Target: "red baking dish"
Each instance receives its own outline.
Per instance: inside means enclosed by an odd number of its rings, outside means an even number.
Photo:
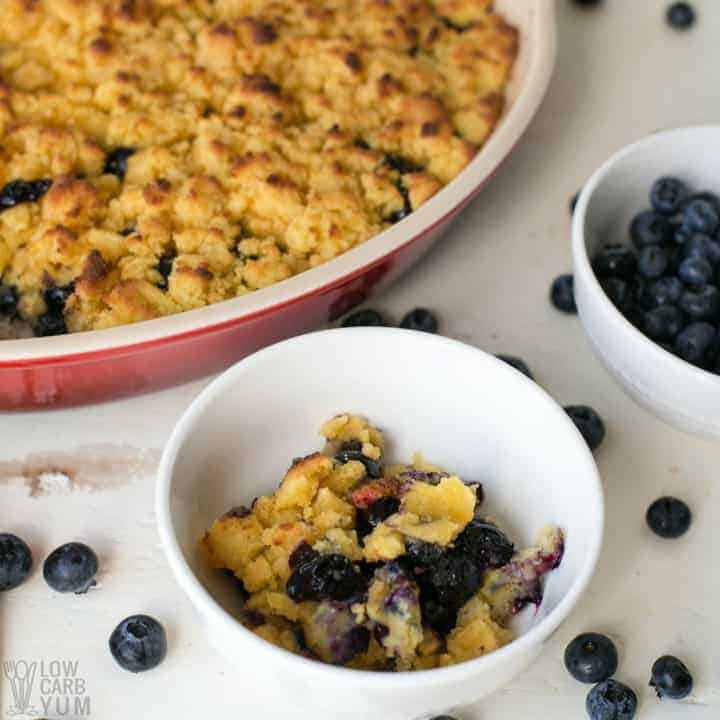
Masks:
[[[521,49],[507,97],[506,111],[491,138],[464,171],[433,198],[401,222],[332,261],[270,287],[245,296],[181,314],[111,329],[53,337],[1,341],[0,346],[0,410],[58,407],[102,401],[165,387],[219,370],[263,346],[313,329],[339,316],[394,281],[436,241],[456,213],[478,192],[519,140],[537,110],[548,85],[555,59],[555,7],[549,0],[499,0],[496,8],[521,31]]]

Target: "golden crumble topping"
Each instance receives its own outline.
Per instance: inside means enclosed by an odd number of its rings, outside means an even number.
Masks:
[[[487,0],[0,0],[0,277],[5,299],[0,307],[33,322],[38,335],[98,329],[184,311],[263,288],[337,256],[406,216],[462,171],[491,132],[502,108],[503,91],[517,51],[517,34],[493,9]]]

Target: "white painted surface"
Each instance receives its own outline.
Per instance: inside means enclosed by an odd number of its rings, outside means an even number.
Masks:
[[[618,677],[632,684],[641,696],[640,720],[707,720],[720,716],[720,629],[718,624],[720,535],[713,513],[720,505],[720,486],[716,480],[717,445],[673,431],[633,404],[594,360],[576,319],[557,315],[545,301],[551,277],[570,267],[568,198],[599,163],[620,146],[658,128],[720,121],[720,92],[715,71],[720,61],[720,8],[716,0],[695,0],[701,14],[697,27],[687,34],[672,33],[663,23],[665,0],[607,0],[605,9],[579,12],[560,0],[560,60],[548,99],[520,148],[433,253],[403,281],[375,303],[396,318],[415,304],[428,305],[442,314],[444,333],[491,350],[525,356],[543,385],[562,403],[586,402],[595,406],[608,422],[608,439],[597,455],[607,495],[607,541],[596,577],[576,613],[551,641],[536,667],[506,688],[460,716],[464,720],[580,720],[586,688],[569,679],[562,666],[563,646],[579,630],[607,631],[619,642],[621,661]],[[153,523],[153,466],[175,420],[205,383],[201,382],[149,396],[93,408],[51,413],[0,416],[0,477],[18,471],[11,463],[29,456],[36,467],[80,471],[73,491],[55,477],[33,498],[23,484],[0,481],[0,526],[26,537],[39,561],[60,542],[82,538],[98,550],[103,568],[100,588],[85,598],[51,594],[37,569],[25,586],[0,598],[0,658],[76,659],[92,703],[92,717],[114,720],[148,717],[192,719],[227,715],[274,720],[290,716],[276,709],[274,697],[257,697],[252,667],[232,668],[208,645],[185,597],[179,592],[165,564]],[[118,620],[138,610],[154,614],[167,625],[170,644],[168,659],[157,671],[136,677],[118,670],[106,649],[107,636]],[[666,651],[685,657],[696,678],[696,691],[688,702],[659,704],[646,686],[652,660]],[[669,491],[686,498],[696,514],[689,536],[674,543],[656,540],[643,525],[648,502]],[[12,701],[10,686],[0,675],[0,704],[3,714]]]

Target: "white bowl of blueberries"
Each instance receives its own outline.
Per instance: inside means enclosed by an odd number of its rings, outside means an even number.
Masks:
[[[683,430],[711,437],[720,437],[720,221],[720,127],[705,126],[659,132],[622,149],[596,171],[580,192],[573,218],[574,301],[593,350],[612,375],[634,399],[662,419]]]

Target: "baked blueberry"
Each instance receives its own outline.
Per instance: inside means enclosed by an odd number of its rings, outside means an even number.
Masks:
[[[534,377],[527,364],[520,357],[504,354],[498,354],[496,357],[516,369],[530,379],[534,381]]]
[[[495,526],[480,519],[472,519],[458,537],[455,542],[455,546],[463,553],[473,558],[478,565],[487,568],[497,568],[509,563],[514,553],[514,545],[501,530]]]
[[[682,313],[675,306],[669,305],[664,305],[649,311],[645,314],[642,329],[645,334],[650,338],[657,341],[673,340],[682,329],[684,325],[684,318]]]
[[[628,301],[630,297],[630,292],[628,284],[626,281],[616,277],[608,277],[599,279],[599,283],[607,296],[615,306],[621,309],[627,306]]]
[[[400,325],[401,328],[431,333],[437,333],[438,329],[438,321],[435,315],[430,311],[424,308],[416,308],[405,315],[402,319]]]
[[[693,688],[693,678],[685,664],[674,656],[667,655],[659,658],[652,666],[650,686],[654,687],[659,698],[682,699],[688,696]]]
[[[368,457],[362,453],[362,443],[358,441],[349,441],[342,444],[335,457],[338,462],[345,463],[352,461],[357,461],[363,463],[368,476],[372,478],[378,478],[382,476],[382,469],[381,465],[378,461]]]
[[[638,257],[638,272],[646,279],[653,280],[662,277],[668,269],[669,263],[668,254],[662,246],[658,245],[652,245],[643,248]]]
[[[684,30],[689,28],[695,23],[696,15],[694,8],[688,2],[674,2],[668,7],[666,15],[668,23],[675,29]]]
[[[678,307],[688,316],[694,320],[700,320],[711,319],[717,316],[720,306],[720,292],[714,285],[709,285],[697,291],[688,290],[684,291],[678,302]]]
[[[52,184],[52,179],[41,179],[32,181],[14,180],[3,186],[0,190],[0,212],[11,208],[22,203],[36,202],[49,190]]]
[[[662,215],[671,216],[680,211],[688,195],[688,188],[682,181],[677,178],[668,176],[658,179],[653,185],[650,192],[650,201],[654,210]]]
[[[19,299],[19,295],[16,287],[11,285],[4,284],[0,284],[0,315],[9,316],[16,316]]]
[[[65,320],[62,314],[53,312],[48,312],[38,317],[34,326],[34,331],[37,336],[53,336],[67,333],[67,329]]]
[[[463,551],[453,551],[444,555],[428,570],[428,582],[432,587],[436,600],[442,605],[458,608],[474,594],[480,586],[482,578],[481,571],[474,559]]]
[[[69,296],[74,292],[75,286],[75,282],[71,282],[63,286],[54,286],[46,288],[43,292],[43,296],[48,312],[55,314],[61,314],[64,309],[66,303]]]
[[[602,248],[593,258],[592,265],[594,271],[598,278],[614,277],[623,278],[629,278],[635,273],[637,264],[635,254],[628,248],[622,245],[614,244],[608,244]]]
[[[76,594],[83,594],[96,584],[95,576],[98,570],[98,559],[93,550],[85,544],[78,542],[71,542],[61,546],[52,552],[46,559],[43,566],[43,575],[45,580],[50,587],[58,592],[72,592]]]
[[[697,365],[702,365],[707,359],[708,353],[717,335],[715,328],[711,323],[701,321],[692,323],[683,329],[676,338],[674,344],[677,355],[690,363]]]
[[[443,547],[434,543],[430,543],[417,540],[409,540],[406,544],[406,550],[405,557],[413,565],[423,567],[427,567],[432,565],[438,561],[443,555],[445,551]]]
[[[652,245],[659,245],[667,242],[671,240],[673,235],[673,227],[667,218],[652,210],[645,210],[634,217],[630,226],[630,236],[635,247],[639,250]]]
[[[564,659],[567,670],[578,682],[594,684],[608,679],[616,672],[618,664],[618,655],[614,643],[606,636],[596,633],[583,633],[570,642],[565,651]]]
[[[604,439],[606,431],[604,423],[600,417],[592,408],[582,405],[575,405],[571,406],[565,406],[565,410],[580,432],[592,451],[598,448]]]
[[[163,290],[167,290],[168,286],[168,279],[173,269],[173,264],[175,256],[170,254],[164,254],[159,259],[156,268],[160,274],[162,279],[158,284],[158,287]]]
[[[423,170],[422,166],[407,158],[396,154],[386,154],[384,160],[387,165],[401,174],[405,174],[419,172]]]
[[[577,309],[574,296],[574,279],[572,274],[563,274],[556,278],[551,285],[550,296],[551,301],[554,307],[563,312],[569,314],[573,314],[577,313]]]
[[[654,533],[663,538],[672,539],[678,538],[687,532],[692,522],[692,514],[689,507],[682,500],[669,496],[664,496],[653,502],[647,510],[646,517],[647,524]]]
[[[598,684],[589,691],[586,701],[586,710],[590,720],[634,720],[637,708],[637,697],[634,691],[624,684],[613,679],[608,679]]]
[[[156,668],[164,659],[167,652],[167,643],[165,630],[159,622],[150,616],[141,614],[131,616],[123,620],[112,633],[109,639],[109,648],[113,657],[122,668],[134,673],[144,672]]]
[[[127,166],[127,159],[137,151],[133,148],[120,146],[114,149],[107,154],[104,169],[104,174],[113,174],[117,176],[121,179],[125,177]]]
[[[385,496],[379,498],[368,505],[367,509],[358,509],[356,515],[356,530],[359,537],[364,537],[372,532],[376,526],[392,515],[398,512],[400,505],[400,500],[393,496]]]
[[[8,591],[17,587],[29,576],[32,566],[32,555],[30,549],[24,541],[12,533],[0,533],[0,592]]]
[[[709,261],[703,257],[694,256],[686,258],[682,261],[678,269],[677,275],[685,284],[695,287],[701,287],[707,284],[713,276],[713,269]]]
[[[385,326],[386,323],[380,313],[371,309],[364,309],[353,313],[345,318],[342,322],[342,327],[379,326]]]
[[[697,198],[690,201],[685,208],[683,222],[694,231],[710,235],[714,235],[720,225],[720,213],[717,207],[709,199],[703,198]]]
[[[286,583],[286,594],[296,602],[312,600],[348,600],[362,595],[367,590],[368,580],[358,564],[341,554],[321,554],[311,549],[310,553],[306,550],[300,560],[294,559],[292,572]]]
[[[652,309],[661,305],[677,303],[684,291],[684,287],[681,281],[676,277],[665,277],[644,285],[640,291],[639,298],[641,305],[647,309]]]
[[[456,624],[458,608],[447,605],[437,601],[432,594],[432,588],[428,585],[421,582],[420,586],[421,588],[420,601],[423,624],[427,625],[444,635],[448,634]]]

